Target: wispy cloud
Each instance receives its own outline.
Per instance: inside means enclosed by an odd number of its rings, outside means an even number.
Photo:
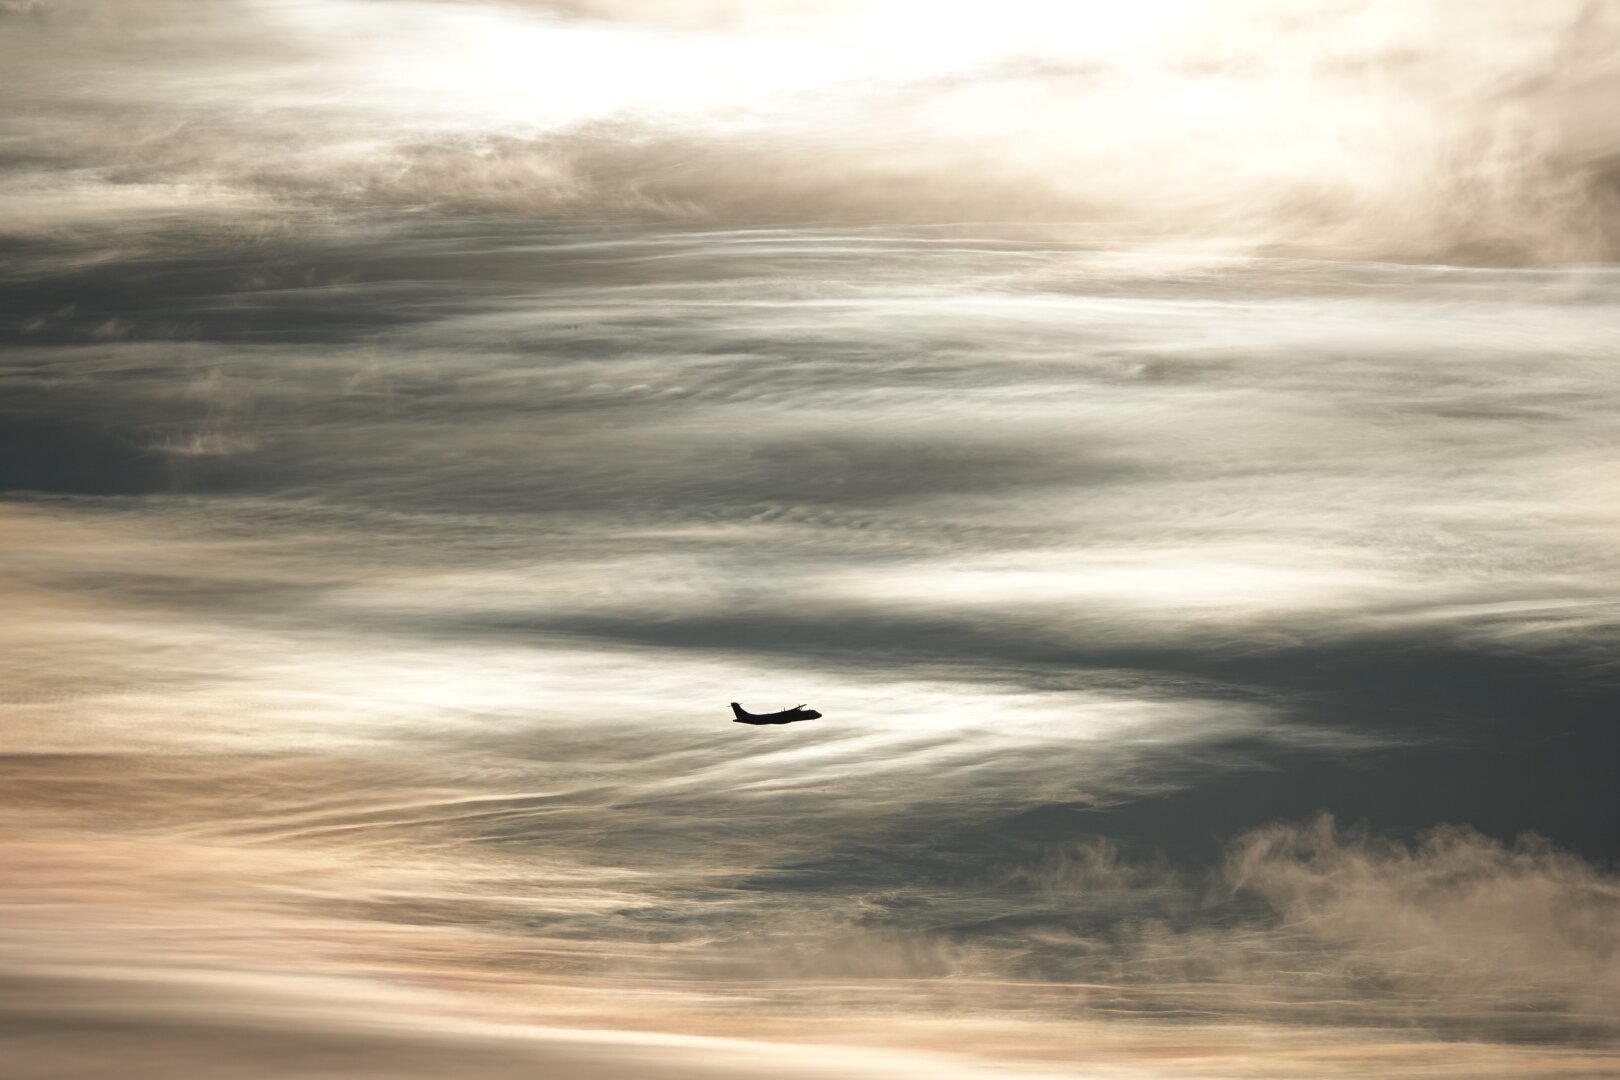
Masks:
[[[538,2],[0,2],[0,495],[0,788],[6,790],[0,1016],[33,1073],[434,1076],[912,1075],[1573,1077],[1611,1071],[1616,1040],[1612,777],[1616,405],[1611,204],[1615,19],[1601,3],[1034,4]],[[724,705],[813,703],[825,717],[787,730],[738,730]]]
[[[29,167],[4,192],[11,229],[106,227],[118,216],[145,232],[166,205],[185,206],[192,225],[214,212],[248,234],[296,208],[437,206],[716,222],[847,221],[1087,221],[1091,234],[1238,250],[1261,248],[1421,259],[1566,261],[1602,257],[1613,240],[1605,163],[1615,150],[1601,105],[1612,93],[1614,20],[1597,4],[1342,4],[1304,20],[1280,2],[1012,5],[996,17],[897,0],[891,2],[747,5],[232,3],[199,18],[193,4],[62,2],[6,15],[4,51],[20,110],[9,121],[14,157]]]

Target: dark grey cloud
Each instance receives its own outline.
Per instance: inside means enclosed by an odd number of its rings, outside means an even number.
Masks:
[[[205,631],[304,664],[288,637],[309,629],[429,651],[444,642],[544,661],[554,643],[648,665],[659,655],[859,680],[944,677],[968,693],[1080,693],[1155,701],[1226,702],[1278,727],[1275,747],[1188,797],[1222,822],[1181,829],[1173,812],[1110,810],[1107,826],[1189,854],[1262,819],[1269,799],[1299,816],[1325,807],[1407,830],[1462,816],[1504,836],[1529,826],[1601,853],[1600,786],[1583,768],[1602,748],[1605,692],[1582,690],[1609,635],[1604,472],[1582,449],[1609,429],[1603,273],[1523,274],[1425,271],[1389,300],[1389,269],[1345,272],[1272,263],[1226,281],[1213,302],[1175,272],[1129,287],[1071,252],[819,234],[486,232],[444,222],[345,247],[332,235],[300,256],[280,241],[151,270],[96,270],[112,301],[95,313],[140,326],[148,309],[208,332],[79,340],[27,337],[7,355],[5,486],[42,508],[46,530],[81,520],[130,538],[128,551],[41,554],[27,574],[41,589],[97,596],[126,615],[152,609],[181,637]],[[1404,780],[1389,800],[1370,795],[1366,766],[1298,755],[1312,734],[1420,746],[1390,765]],[[1541,736],[1518,736],[1522,715],[1551,708],[1559,734],[1521,795],[1492,796],[1505,781],[1426,790],[1420,774],[1496,776]],[[1079,258],[1098,291],[1056,290],[1050,274]],[[110,517],[49,496],[122,498]],[[1502,510],[1529,506],[1564,524],[1540,529]],[[185,558],[164,554],[164,537],[188,539]]]

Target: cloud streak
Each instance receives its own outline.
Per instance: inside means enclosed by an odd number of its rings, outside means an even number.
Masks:
[[[732,1075],[1164,1077],[1590,1075],[1612,1071],[1616,1043],[1614,761],[1615,281],[1611,253],[1613,18],[1605,5],[1172,3],[1001,5],[995,16],[904,2],[729,4],[354,2],[103,3],[1,4],[0,301],[0,789],[6,790],[0,1021],[36,1077],[144,1066],[154,1075],[578,1077]],[[807,700],[826,716],[785,731],[738,731],[728,700],[763,709]]]
[[[646,787],[634,800],[610,793],[646,770],[649,755],[598,763],[570,754],[571,780],[534,761],[348,758],[9,758],[3,763],[14,809],[30,827],[7,843],[7,863],[23,870],[8,886],[6,1024],[23,1035],[37,1074],[133,1055],[158,1067],[314,1069],[327,1054],[434,1076],[444,1055],[458,1055],[475,1076],[543,1066],[593,1076],[643,1068],[643,1049],[656,1046],[661,1068],[745,1071],[782,1059],[812,1075],[926,1067],[973,1077],[1008,1043],[1031,1076],[1287,1075],[1305,1062],[1331,1076],[1380,1060],[1395,1074],[1562,1076],[1603,1068],[1615,1041],[1614,875],[1532,838],[1510,845],[1451,827],[1406,844],[1338,830],[1331,821],[1269,827],[1237,838],[1208,873],[1129,853],[1104,840],[1046,843],[908,827],[894,810],[863,839],[848,820],[812,825],[847,846],[808,859],[807,835],[791,836],[792,806],[730,800],[756,827],[719,828],[714,812]]]

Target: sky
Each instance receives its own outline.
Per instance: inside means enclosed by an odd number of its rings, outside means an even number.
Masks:
[[[1592,1078],[1620,1071],[1620,668],[1620,473],[1620,266],[1620,6],[1608,0],[1140,0],[1136,4],[887,0],[0,0],[0,858],[0,1022],[12,1077],[246,1080],[787,1077],[1240,1080],[1349,1077]],[[732,724],[729,701],[762,712],[808,702],[822,719],[767,729]]]

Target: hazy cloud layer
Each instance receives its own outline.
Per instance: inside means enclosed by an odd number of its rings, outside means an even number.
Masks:
[[[1616,617],[1617,272],[1612,268],[1615,12],[1605,3],[1097,4],[733,3],[0,2],[0,606],[0,861],[0,1023],[27,1076],[618,1076],[1573,1077],[1612,1073],[1617,1042]],[[738,730],[727,701],[768,709],[808,700],[826,717],[787,729]]]
[[[1034,1075],[1256,1076],[1359,1074],[1374,1060],[1387,1075],[1587,1076],[1612,1064],[1616,879],[1537,841],[1509,846],[1452,828],[1407,845],[1339,833],[1330,821],[1268,828],[1237,839],[1222,865],[1207,874],[1124,852],[1106,841],[1039,844],[1010,831],[956,832],[884,809],[860,828],[856,808],[813,823],[829,850],[806,860],[816,842],[780,799],[729,800],[730,818],[645,782],[650,751],[635,759],[416,758],[8,759],[4,774],[26,832],[7,842],[12,919],[2,942],[12,974],[1,1011],[35,1076],[147,1060],[154,1071],[208,1067],[246,1076],[319,1074],[436,1075],[454,1055],[474,1077],[534,1066],[595,1077],[652,1068],[752,1073],[788,1061],[808,1075],[884,1075],[907,1068],[973,1077],[993,1059]]]
[[[1614,132],[1605,107],[1616,90],[1614,9],[1603,3],[1366,2],[1305,9],[1275,1],[1007,4],[995,12],[905,1],[752,5],[389,3],[246,0],[206,9],[183,2],[65,0],[11,8],[0,49],[12,75],[5,214],[12,235],[85,228],[141,234],[167,219],[240,237],[337,209],[450,207],[707,222],[1081,222],[1081,234],[1205,247],[1488,262],[1591,260],[1612,252]]]

